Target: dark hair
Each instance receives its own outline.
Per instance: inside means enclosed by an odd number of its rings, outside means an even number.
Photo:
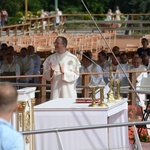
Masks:
[[[21,52],[22,50],[27,52],[27,48],[23,47],[22,49],[21,47]]]
[[[147,38],[142,38],[141,41],[146,41],[149,45],[149,42]]]
[[[119,56],[127,56],[128,58],[128,53],[124,52]]]
[[[8,49],[14,49],[14,47],[12,46],[8,46]]]
[[[107,57],[107,53],[103,50],[97,54],[99,55],[100,54],[101,55],[107,59],[108,55]]]
[[[65,44],[67,47],[68,42],[66,38],[63,36],[59,36],[56,38],[61,38],[64,45]]]
[[[87,51],[83,53],[83,56],[82,57],[85,58],[90,61],[89,59],[92,59],[92,54],[91,51]],[[88,59],[88,58],[90,58]]]

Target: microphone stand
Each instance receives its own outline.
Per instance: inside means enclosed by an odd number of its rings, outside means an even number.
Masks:
[[[123,69],[123,68],[118,60],[112,50],[105,38],[102,33],[100,29],[95,21],[93,17],[89,11],[83,0],[81,0],[81,1],[88,13],[92,20],[99,32],[102,37],[102,38],[109,49],[111,53],[112,53],[118,64],[122,71],[126,77],[133,90],[136,90],[133,84],[132,83]],[[140,100],[139,95],[136,93],[136,95],[140,102]]]

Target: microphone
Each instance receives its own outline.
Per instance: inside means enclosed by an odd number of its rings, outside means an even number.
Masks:
[[[82,55],[85,57],[89,60],[96,65],[98,65],[94,60],[85,55],[84,54],[80,49],[79,51],[78,49],[77,54]]]

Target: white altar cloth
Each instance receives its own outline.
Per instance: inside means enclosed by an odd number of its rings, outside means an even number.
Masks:
[[[35,119],[35,130],[46,129],[51,128],[70,127],[77,126],[92,125],[103,124],[120,123],[128,121],[127,112],[127,102],[124,100],[113,103],[108,104],[108,108],[88,107],[89,103],[76,103],[74,99],[55,99],[36,106],[34,107]],[[61,138],[64,150],[97,150],[113,148],[122,150],[129,146],[128,135],[128,127],[118,127],[116,128],[108,128],[98,129],[84,130],[64,132],[60,132],[59,134]],[[35,150],[58,150],[60,149],[57,138],[56,133],[46,133],[42,134],[35,134]]]

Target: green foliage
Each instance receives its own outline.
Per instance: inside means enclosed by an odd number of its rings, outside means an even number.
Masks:
[[[150,0],[144,0],[146,1],[140,0],[127,0],[123,1],[119,0],[86,0],[82,1],[84,2],[88,9],[91,14],[106,14],[108,9],[110,8],[114,13],[117,5],[118,6],[119,6],[122,13],[150,13]],[[71,0],[60,1],[58,0],[58,6],[63,13],[64,14],[75,14],[88,13],[86,9],[81,0]],[[27,0],[28,4],[28,11],[32,13],[29,14],[29,16],[40,16],[39,12],[42,8],[43,9],[46,11],[54,11],[55,9],[55,4],[54,6],[55,0],[52,1],[48,0]],[[23,12],[21,13],[25,14],[25,0],[1,0],[0,10],[4,9],[5,8],[8,12],[10,20],[12,16],[13,17],[17,17],[21,14],[17,14],[17,12]],[[101,17],[99,18],[97,17],[94,19],[99,20],[104,19]],[[150,18],[150,17],[146,17],[143,19],[149,20]],[[86,15],[85,17],[87,19],[88,19]],[[9,22],[14,22],[12,21],[11,21]]]
[[[84,14],[83,16],[84,18],[82,19],[86,20],[90,20],[91,19],[89,15],[88,14]]]
[[[16,17],[19,18],[23,17],[23,13],[19,11],[19,12],[16,13]]]
[[[36,14],[39,18],[41,14],[41,11],[40,10],[36,12]]]

